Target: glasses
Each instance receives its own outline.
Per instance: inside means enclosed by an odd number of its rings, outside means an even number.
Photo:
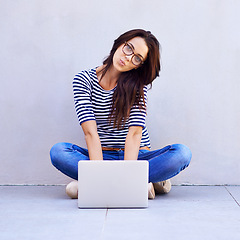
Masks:
[[[131,62],[136,66],[138,66],[144,63],[142,59],[139,55],[135,54],[134,53],[133,47],[128,43],[126,41],[122,49],[122,50],[125,55],[129,56],[134,55],[131,58]]]

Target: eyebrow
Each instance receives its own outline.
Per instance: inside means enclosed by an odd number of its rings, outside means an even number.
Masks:
[[[135,49],[132,43],[128,42],[128,44],[130,44],[133,49],[134,51]],[[143,59],[144,59],[142,55],[140,54],[136,54],[138,55]]]

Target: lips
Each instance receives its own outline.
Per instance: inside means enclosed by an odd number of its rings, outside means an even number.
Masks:
[[[120,65],[125,66],[125,62],[124,61],[120,59],[119,63],[120,61]]]

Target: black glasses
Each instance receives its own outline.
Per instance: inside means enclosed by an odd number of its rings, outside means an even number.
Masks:
[[[133,55],[131,59],[131,62],[136,66],[138,66],[144,63],[141,57],[142,56],[140,56],[136,54],[134,54],[134,52],[133,47],[128,43],[126,41],[122,49],[123,53],[128,56]]]

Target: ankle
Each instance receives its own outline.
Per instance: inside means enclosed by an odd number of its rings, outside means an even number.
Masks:
[[[154,187],[151,181],[149,184],[148,182],[148,199],[154,199],[155,197],[155,192]]]
[[[170,192],[171,188],[171,183],[170,179],[164,181],[153,183],[153,184],[155,191],[158,194],[165,194]]]

